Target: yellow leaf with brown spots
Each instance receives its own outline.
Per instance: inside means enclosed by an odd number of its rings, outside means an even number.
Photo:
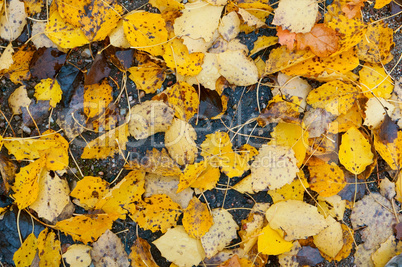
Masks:
[[[333,162],[330,164],[326,163],[321,165],[311,166],[308,168],[310,173],[310,181],[309,179],[310,188],[316,192],[323,197],[329,197],[334,195],[341,191],[346,185],[346,180],[343,173],[342,169]]]
[[[148,61],[138,66],[132,67],[127,70],[130,72],[129,78],[135,82],[137,88],[146,92],[144,93],[155,93],[159,89],[160,89],[166,77],[165,72],[166,68],[155,63],[156,62]]]
[[[13,64],[7,69],[2,70],[1,73],[5,73],[5,76],[11,80],[14,84],[22,84],[22,81],[29,79],[31,76],[29,64],[33,56],[35,51],[33,47],[27,46],[21,46],[12,56]]]
[[[159,56],[163,55],[165,50],[164,45],[168,38],[168,33],[166,29],[166,24],[161,14],[151,13],[143,11],[137,11],[126,16],[123,23],[125,35],[127,39],[131,46],[137,49],[148,52],[154,56]]]
[[[209,211],[208,206],[204,203],[202,203],[197,197],[193,197],[188,206],[183,213],[183,218],[182,222],[185,229],[189,236],[195,238],[199,239],[206,233],[213,224],[213,218]]]
[[[58,11],[63,20],[72,25],[76,27],[81,27],[80,21],[83,16],[85,16],[85,6],[89,5],[92,1],[90,0],[56,0]]]
[[[158,8],[161,13],[162,13],[167,10],[180,10],[184,8],[184,5],[178,1],[174,0],[149,0],[149,3],[154,7]]]
[[[113,99],[112,94],[112,88],[106,79],[100,84],[85,85],[84,90],[84,112],[87,118],[92,118],[97,116],[103,113],[106,109]]]
[[[154,260],[150,250],[151,248],[150,244],[145,240],[138,236],[134,243],[131,247],[131,252],[129,256],[131,260],[131,266],[142,267],[158,267]]]
[[[178,219],[182,211],[179,205],[171,200],[171,198],[166,195],[162,194],[158,194],[144,199],[137,207],[138,211],[134,214],[131,215],[131,217],[141,228],[155,232],[159,230],[164,233],[171,227],[176,225]]]
[[[35,233],[30,233],[32,234],[29,234],[21,245],[21,247],[15,252],[13,256],[13,260],[15,264],[17,267],[22,266],[31,266],[33,260],[37,252],[37,246],[38,248],[37,239],[34,234]]]
[[[359,72],[360,81],[361,89],[364,94],[367,98],[380,97],[385,99],[389,99],[394,88],[394,86],[391,78],[385,71],[383,67],[379,64],[374,64],[366,63],[363,67]]]
[[[37,240],[38,246],[39,266],[59,266],[61,261],[61,257],[60,250],[61,242],[56,239],[56,235],[53,231],[49,231],[49,228],[45,228],[39,235]]]
[[[213,189],[216,185],[220,177],[220,173],[219,168],[213,167],[205,161],[202,161],[197,163],[187,165],[184,171],[180,176],[180,181],[177,192],[178,193],[189,187],[197,188],[203,191]]]
[[[89,176],[85,176],[82,180],[78,181],[74,189],[70,194],[71,198],[72,197],[76,199],[72,201],[76,204],[86,210],[95,208],[96,203],[106,195],[109,190],[109,183],[99,177]]]

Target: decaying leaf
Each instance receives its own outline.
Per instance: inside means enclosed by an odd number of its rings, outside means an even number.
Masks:
[[[219,32],[226,41],[229,41],[236,37],[240,31],[240,20],[236,12],[233,11],[222,17],[218,28]]]
[[[158,248],[161,253],[163,257],[176,264],[183,267],[191,267],[194,265],[198,265],[205,257],[205,253],[200,241],[196,239],[189,236],[186,232],[183,226],[175,226],[177,227],[168,229],[166,233],[152,243]]]
[[[272,229],[283,229],[287,235],[283,238],[288,241],[298,239],[303,239],[313,235],[316,235],[328,226],[328,224],[323,216],[318,213],[317,208],[304,202],[296,200],[288,200],[273,204],[266,212],[266,217]]]
[[[92,118],[97,116],[103,113],[106,109],[113,99],[112,94],[112,88],[109,84],[107,80],[105,80],[100,84],[95,83],[91,85],[86,85],[84,89],[84,112],[87,118]]]
[[[12,41],[16,39],[20,35],[24,28],[27,22],[26,17],[27,19],[27,13],[26,15],[24,3],[18,0],[12,0],[10,1],[5,1],[3,12],[1,12],[0,24],[0,37],[8,41]],[[0,10],[1,11],[1,7]]]
[[[395,106],[391,103],[384,99],[379,97],[372,97],[374,98],[369,98],[367,102],[366,103],[366,107],[365,114],[366,116],[364,120],[364,125],[368,126],[371,129],[375,129],[379,128],[381,124],[385,119],[385,117],[391,115],[395,109]]]
[[[296,36],[297,44],[297,49],[302,50],[306,49],[308,46],[314,54],[320,57],[326,57],[338,51],[338,37],[336,31],[328,27],[323,24],[315,24],[310,32],[303,34],[299,34]]]
[[[31,101],[31,100],[28,96],[27,91],[24,85],[19,87],[9,96],[8,103],[13,112],[14,115],[21,114],[22,112],[21,108],[26,108],[30,105]]]
[[[154,134],[159,132],[163,132],[167,131],[169,127],[172,123],[174,112],[170,107],[162,102],[153,100],[151,101],[146,101],[140,104],[135,105],[131,110],[130,115],[130,119],[129,123],[128,130],[133,137],[137,139],[144,139]]]
[[[183,226],[190,237],[199,239],[206,233],[207,233],[210,228],[214,223],[212,215],[210,213],[206,204],[201,202],[197,197],[193,197],[188,206],[183,213],[183,221],[182,219]]]
[[[131,261],[131,266],[144,267],[158,267],[158,266],[155,262],[150,251],[150,244],[145,240],[138,236],[134,243],[131,247],[131,252],[129,256],[129,258]]]
[[[93,243],[93,247],[91,251],[90,251],[93,262],[95,266],[115,266],[128,267],[130,266],[128,256],[126,252],[123,244],[119,237],[115,234],[109,230],[105,230],[107,231],[101,235],[97,241]]]
[[[199,97],[194,87],[185,82],[181,82],[179,81],[172,86],[163,92],[167,97],[168,103],[175,109],[175,113],[176,117],[186,121],[188,121],[198,112],[199,102]]]
[[[69,246],[66,252],[62,255],[64,260],[71,266],[84,267],[88,267],[91,263],[92,259],[91,258],[90,252],[92,248],[89,246],[81,244],[74,244],[70,246]]]
[[[14,63],[12,55],[13,55],[14,51],[14,50],[12,47],[12,43],[10,42],[2,53],[0,57],[0,71],[7,69]]]
[[[151,61],[148,61],[138,66],[129,68],[128,70],[130,74],[129,78],[135,82],[138,89],[143,90],[147,93],[154,93],[160,88],[165,79],[165,67],[161,66],[156,63]]]

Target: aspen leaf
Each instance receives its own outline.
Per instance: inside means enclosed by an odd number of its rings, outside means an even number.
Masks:
[[[178,36],[186,35],[194,39],[202,38],[208,42],[212,37],[219,24],[219,20],[224,6],[214,6],[209,4],[205,4],[205,2],[199,1],[200,2],[189,3],[185,4],[185,9],[182,10],[182,16],[176,19],[173,26],[175,35]],[[208,16],[208,20],[204,19]]]
[[[161,14],[151,13],[143,11],[136,11],[126,16],[123,23],[125,35],[127,39],[131,46],[137,49],[148,52],[155,56],[160,56],[164,54],[164,48],[163,44],[168,40],[168,33],[166,29],[166,25],[164,20]]]
[[[82,17],[84,17],[86,12],[84,7],[92,3],[91,2],[90,0],[79,1],[75,0],[57,0],[57,6],[59,10],[60,16],[68,23],[76,27],[81,27],[80,21]]]
[[[297,259],[298,252],[300,251],[301,247],[298,241],[294,241],[296,242],[293,242],[293,246],[290,251],[286,252],[282,254],[278,255],[278,259],[279,263],[281,266],[290,267],[295,267],[299,266],[299,262]]]
[[[50,106],[54,108],[54,106],[55,108],[57,103],[59,103],[62,97],[62,91],[59,84],[56,79],[54,80],[49,78],[47,79],[42,79],[40,83],[35,86],[35,93],[34,95],[37,100],[49,100],[50,102]]]
[[[54,43],[62,48],[68,49],[78,47],[90,43],[81,29],[68,24],[63,20],[58,11],[54,11],[50,16],[47,24],[45,29],[45,33],[48,38]]]
[[[174,228],[168,229],[166,233],[156,240],[152,242],[158,249],[161,253],[163,257],[179,266],[186,267],[192,267],[193,265],[197,265],[205,258],[205,254],[202,246],[200,241],[196,239],[189,236],[186,232],[183,226],[177,226]]]
[[[122,18],[117,24],[116,28],[111,31],[109,35],[110,44],[115,47],[124,48],[130,48],[131,46],[126,37],[125,36],[123,22],[124,24],[124,20]]]
[[[213,257],[234,239],[237,237],[238,226],[234,220],[232,216],[227,210],[221,209],[212,210],[213,221],[213,225],[209,229],[207,233],[201,237],[201,242],[205,252],[205,255],[209,258]]]
[[[236,254],[229,259],[223,263],[218,266],[221,267],[245,267],[252,266],[255,264],[249,260],[245,258],[238,258],[240,257]]]
[[[197,197],[193,197],[188,206],[183,213],[183,221],[182,219],[183,226],[190,237],[196,238],[198,239],[202,237],[210,228],[213,224],[213,218],[209,211],[208,206],[204,203],[202,203]]]
[[[176,225],[178,218],[182,211],[179,205],[171,200],[167,195],[159,194],[144,199],[144,201],[139,208],[139,211],[135,214],[131,215],[132,219],[142,228],[146,230],[150,230],[153,232],[160,231],[164,233],[171,227]]]
[[[21,247],[15,252],[13,256],[13,260],[16,266],[19,267],[31,266],[31,264],[37,252],[37,247],[38,247],[37,243],[37,239],[33,233],[32,233],[30,234],[29,234],[21,245]]]
[[[217,89],[216,88],[216,84],[217,80],[222,76],[219,72],[218,63],[216,54],[204,52],[204,58],[202,66],[202,69],[196,76],[192,77],[186,78],[186,82],[190,84],[196,84],[200,83],[201,84],[206,88],[213,90]],[[197,108],[198,110],[198,105]]]
[[[288,200],[273,204],[267,211],[266,216],[270,227],[275,230],[278,229],[282,229],[286,234],[284,239],[288,241],[298,239],[303,239],[317,234],[328,226],[328,224],[322,215],[318,214],[317,208],[304,202],[296,200]]]
[[[341,221],[344,216],[344,214],[346,206],[346,200],[344,200],[338,195],[334,195],[330,197],[324,197],[320,196],[319,195],[317,199],[319,204],[318,209],[318,211],[322,214],[326,214]]]
[[[115,214],[108,214],[86,215],[78,215],[69,219],[63,220],[56,223],[55,228],[59,230],[72,237],[75,241],[79,241],[85,244],[96,241],[106,230],[111,229],[114,220],[118,219],[119,214],[113,213]]]
[[[345,15],[348,19],[352,19],[356,17],[360,17],[361,12],[361,8],[365,6],[364,5],[365,0],[353,0],[342,4],[341,10],[345,13]]]
[[[105,80],[100,84],[85,85],[84,90],[84,112],[87,118],[92,118],[97,116],[103,113],[106,109],[113,99],[112,94],[112,87],[109,85],[107,80]]]
[[[129,256],[129,257],[131,261],[131,266],[144,267],[158,267],[158,266],[155,262],[150,251],[151,247],[148,242],[140,237],[137,237],[137,238],[134,243],[131,247],[131,252]]]
[[[27,207],[33,203],[37,199],[39,192],[39,185],[38,181],[40,177],[43,168],[45,164],[45,158],[40,158],[26,166],[21,168],[19,173],[16,174],[14,186],[13,190],[16,192],[13,196],[17,205],[19,209],[23,209]]]
[[[391,2],[391,0],[376,0],[375,3],[374,8],[379,9],[383,8],[385,6]]]
[[[136,105],[131,109],[130,115],[130,119],[128,129],[130,133],[134,138],[139,139],[144,139],[154,134],[159,132],[163,132],[167,131],[173,120],[174,110],[164,103],[156,100],[146,101]]]
[[[165,46],[165,52],[163,57],[168,67],[177,71],[177,73],[182,75],[193,76],[198,74],[202,70],[202,66],[204,54],[199,52],[189,53],[188,48],[184,45],[180,39],[176,38],[168,42]]]
[[[371,145],[361,132],[355,127],[351,127],[342,137],[341,145],[339,149],[339,159],[341,163],[346,169],[355,174],[359,174],[363,172],[367,166],[373,162],[373,154],[371,151]]]
[[[258,251],[261,253],[269,255],[277,255],[290,251],[293,246],[293,242],[285,241],[283,238],[283,233],[281,236],[280,231],[272,229],[268,224],[266,227],[264,227],[258,237]]]
[[[224,52],[217,54],[217,58],[219,66],[219,73],[227,79],[229,83],[234,84],[238,86],[246,86],[251,85],[257,83],[258,79],[258,70],[253,60],[247,57],[242,51],[238,50],[228,50]]]
[[[16,50],[12,57],[14,63],[10,66],[6,72],[5,76],[9,78],[14,84],[22,84],[22,81],[29,79],[31,76],[30,69],[29,65],[35,51],[32,48],[23,46],[24,47],[20,47],[17,51]]]
[[[48,143],[48,148],[43,150],[39,150],[39,157],[46,157],[46,168],[49,170],[61,170],[65,169],[68,165],[69,161],[69,157],[68,152],[69,144],[65,138],[58,133],[52,130],[48,130],[42,133],[41,139]]]
[[[22,112],[21,108],[25,107],[26,108],[30,106],[31,100],[28,96],[27,91],[24,85],[19,87],[9,96],[8,103],[14,115],[21,114]]]
[[[399,168],[399,166],[402,166],[402,149],[401,151],[402,145],[401,147],[402,141],[402,132],[398,130],[396,138],[391,142],[385,142],[382,140],[378,131],[374,131],[374,145],[376,150],[379,154],[387,163],[391,168],[391,169],[395,170]]]
[[[266,64],[265,74],[271,74],[277,72],[307,60],[314,57],[316,55],[309,50],[300,50],[302,51],[297,50],[293,51],[289,50],[286,46],[281,46],[277,48],[272,49]]]
[[[38,248],[39,262],[39,266],[59,266],[60,264],[61,259],[60,250],[60,246],[61,244],[59,240],[56,240],[56,235],[53,231],[49,231],[49,228],[45,228],[39,235],[37,240]]]
[[[338,38],[337,33],[334,29],[329,28],[323,24],[315,24],[309,33],[301,34],[297,34],[296,38],[297,42],[297,49],[302,50],[306,49],[308,46],[314,54],[320,57],[327,57],[332,54],[338,51]]]
[[[233,11],[222,17],[218,28],[219,32],[226,41],[229,41],[236,37],[240,31],[240,20],[236,12]]]
[[[194,162],[196,155],[198,151],[195,141],[197,139],[197,135],[195,131],[191,125],[185,121],[181,120],[175,118],[169,128],[165,133],[165,145],[168,151],[171,156],[179,165],[190,164]]]
[[[186,121],[189,121],[198,110],[199,102],[199,97],[194,87],[185,82],[181,82],[179,81],[169,88],[162,93],[166,94],[168,103],[175,109],[176,113],[175,112],[176,117]]]
[[[402,251],[402,244],[395,239],[394,235],[391,235],[385,242],[381,244],[379,248],[373,253],[371,258],[372,258],[374,265],[374,266],[378,267],[383,266],[388,266],[391,264],[387,264],[393,257],[399,255]]]
[[[337,261],[339,261],[346,258],[350,255],[352,248],[353,250],[354,244],[354,235],[353,237],[354,231],[344,224],[341,224],[343,235],[343,245],[341,249],[338,253],[333,259]],[[328,260],[333,260],[331,259],[330,259]]]
[[[71,266],[84,267],[88,267],[91,263],[92,259],[91,258],[90,252],[92,248],[90,246],[79,244],[74,244],[70,246],[69,246],[67,250],[62,256],[65,261]]]
[[[129,68],[128,70],[130,74],[129,78],[135,82],[138,89],[143,90],[147,93],[155,93],[162,85],[165,79],[165,68],[151,61],[148,61],[138,66]]]
[[[261,212],[250,212],[247,218],[241,221],[242,226],[239,232],[238,233],[243,242],[241,246],[242,246],[243,249],[245,254],[247,254],[251,251],[258,240],[258,237],[264,225],[264,216]]]
[[[278,44],[278,39],[277,37],[269,36],[259,36],[257,40],[254,42],[254,46],[252,50],[250,51],[250,55],[252,55],[260,51],[276,44],[277,42]]]
[[[41,1],[35,0],[28,0],[23,3],[25,3],[25,7],[27,14],[29,14],[31,16],[36,14],[40,12],[45,3]]]
[[[229,136],[226,132],[222,132],[218,131],[214,133],[206,135],[206,139],[205,140],[201,145],[201,156],[202,156],[207,159],[210,158],[218,157],[229,153],[233,151],[231,142]]]
[[[321,197],[329,197],[335,195],[339,192],[345,187],[346,183],[342,169],[332,162],[331,164],[326,163],[321,165],[313,166],[309,166],[310,178],[310,188],[318,193]]]
[[[372,64],[366,63],[363,67],[359,72],[361,88],[364,94],[367,98],[371,98],[375,96],[380,97],[385,99],[389,99],[394,88],[391,77],[387,74],[382,66],[377,64]]]
[[[365,114],[366,116],[364,120],[364,125],[369,127],[369,129],[377,129],[385,119],[385,116],[388,115],[392,114],[395,109],[395,106],[391,103],[382,98],[376,97],[372,97],[374,98],[369,98],[369,99],[366,103],[366,107]]]
[[[93,209],[98,201],[108,192],[108,188],[109,184],[104,180],[98,177],[89,176],[85,176],[82,180],[78,181],[76,186],[69,196],[76,198],[76,201],[73,200],[74,203],[83,208],[87,210],[89,209]]]
[[[251,172],[253,180],[253,187],[254,191],[261,191],[268,188],[271,190],[277,189],[287,184],[291,183],[296,176],[298,169],[296,165],[296,159],[294,155],[294,151],[290,148],[282,146],[270,145],[264,145],[260,148],[259,152],[251,166]]]
[[[14,49],[12,47],[12,43],[10,42],[2,53],[0,57],[0,71],[9,69],[10,66],[14,63],[13,58]],[[1,7],[0,9],[1,11]]]
[[[82,159],[89,159],[94,158],[99,159],[103,159],[113,155],[121,150],[125,150],[128,139],[129,132],[128,131],[128,124],[124,124],[114,129],[109,131],[88,143],[83,152],[81,156]]]
[[[27,15],[25,9],[24,2],[17,0],[12,0],[10,1],[5,1],[4,6],[5,6],[3,10],[2,15],[0,19],[0,37],[5,40],[12,41],[19,37],[23,30],[27,22]],[[0,10],[1,11],[1,7]]]
[[[290,199],[302,201],[304,197],[304,193],[309,186],[309,185],[306,179],[302,173],[303,172],[299,172],[298,175],[299,179],[295,179],[289,184],[287,184],[278,189],[274,190],[268,190],[268,193],[271,197],[274,203],[276,203],[280,201],[285,201]]]
[[[93,247],[91,251],[91,255],[93,262],[95,266],[105,266],[112,265],[124,267],[130,267],[128,256],[125,250],[125,247],[119,237],[115,234],[109,230],[106,230],[99,238],[96,242],[93,243]]]
[[[213,167],[205,161],[203,161],[196,163],[187,165],[184,171],[180,176],[180,182],[178,186],[177,192],[181,192],[189,187],[197,188],[203,191],[213,189],[218,181],[220,177],[220,172],[217,167]]]
[[[309,32],[315,23],[318,12],[318,3],[313,0],[305,0],[301,1],[293,0],[280,0],[278,7],[275,11],[274,19],[272,23],[275,25],[281,26],[294,32],[299,33],[297,32],[305,33]]]
[[[331,217],[329,215],[326,220],[329,226],[313,237],[314,243],[320,251],[332,258],[335,258],[336,256],[341,250],[343,246],[343,233],[342,229],[341,224]]]
[[[257,28],[257,29],[262,27],[265,25],[265,21],[262,21],[258,18],[251,14],[246,10],[241,8],[239,8],[238,13],[241,17],[244,22],[250,27]]]
[[[53,221],[61,214],[64,209],[70,202],[69,194],[70,192],[67,181],[60,179],[56,173],[52,172],[42,172],[40,176],[38,184],[39,186],[39,190],[37,198],[29,207],[35,211],[36,211],[39,217],[51,222]]]
[[[383,21],[373,24],[369,24],[364,38],[357,45],[357,55],[359,59],[365,61],[369,63],[378,63],[385,64],[389,62],[393,59],[391,52],[391,50],[395,44],[393,41],[393,30],[384,25]]]
[[[159,10],[162,14],[165,10],[180,10],[184,8],[184,5],[181,3],[175,0],[150,0],[149,3],[153,6],[159,9]]]

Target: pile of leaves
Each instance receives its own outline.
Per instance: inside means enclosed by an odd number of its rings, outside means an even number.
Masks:
[[[401,114],[402,86],[394,82],[383,66],[392,60],[393,32],[383,21],[363,22],[360,8],[370,4],[363,0],[336,0],[326,6],[314,0],[281,0],[273,5],[261,0],[210,0],[182,2],[177,0],[150,0],[148,5],[129,10],[121,3],[111,0],[54,0],[51,4],[38,0],[0,0],[0,35],[4,45],[0,59],[0,74],[4,82],[13,86],[4,94],[8,105],[1,106],[1,113],[7,124],[0,139],[1,192],[7,203],[0,208],[2,219],[15,213],[20,247],[12,252],[15,266],[58,266],[62,263],[76,266],[158,266],[153,257],[164,257],[170,266],[264,266],[275,261],[282,266],[316,265],[322,262],[350,262],[352,252],[356,266],[382,266],[401,251],[402,226],[399,210],[402,199],[402,147]],[[245,89],[256,92],[257,113],[238,125],[225,125],[223,120],[229,110],[235,110],[230,99],[234,93]],[[81,171],[83,160],[101,161],[113,158],[124,166],[110,181]],[[113,228],[122,222],[135,224],[136,240],[127,249]],[[253,206],[224,208],[227,191],[236,191],[251,198]],[[204,120],[222,123],[227,128],[201,136],[197,128]],[[42,226],[30,233],[20,233],[19,222],[23,215]],[[222,189],[225,194],[221,207],[211,207],[209,193]],[[233,139],[254,124],[242,145],[234,145]],[[239,224],[232,212],[242,208],[248,212]],[[157,238],[145,240],[138,235],[139,229],[154,234]],[[132,157],[140,143],[147,149],[141,157]],[[374,8],[379,9],[389,4],[390,0],[376,0]],[[261,90],[269,88],[269,101],[261,101]],[[20,130],[11,128],[16,116],[22,124]],[[244,36],[259,36],[250,44],[244,44]],[[72,153],[73,146],[82,146],[77,160]],[[370,192],[370,183],[376,183],[379,192]],[[251,137],[262,141],[258,144],[249,142]],[[379,174],[378,163],[383,162],[383,172]],[[260,202],[253,198],[258,195],[263,197]],[[268,138],[263,135],[271,128]]]

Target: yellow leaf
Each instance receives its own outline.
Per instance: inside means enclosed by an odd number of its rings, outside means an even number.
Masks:
[[[62,136],[58,133],[52,130],[48,130],[42,133],[41,139],[49,143],[49,147],[44,150],[39,150],[39,155],[42,157],[46,157],[46,168],[49,170],[61,170],[65,169],[68,165],[69,161],[69,157],[68,153],[69,145],[68,141]]]
[[[198,239],[202,237],[210,228],[213,224],[213,218],[209,211],[208,206],[204,203],[202,203],[197,197],[193,197],[188,206],[183,213],[183,217],[182,222],[185,229],[189,236]]]
[[[254,46],[252,50],[250,51],[250,55],[252,55],[264,49],[276,44],[278,41],[278,37],[270,36],[259,36],[257,40],[254,42]]]
[[[351,127],[342,137],[341,144],[339,150],[339,159],[342,165],[349,171],[355,174],[359,174],[363,172],[367,166],[371,164],[373,161],[374,154],[371,151],[371,146],[369,142],[359,130],[355,127]]]
[[[101,209],[105,212],[110,214],[113,213],[118,213],[120,219],[125,219],[128,208],[129,203],[137,202],[141,201],[142,194],[145,192],[144,186],[144,182],[145,172],[140,170],[129,172],[120,182],[107,192],[99,202],[95,205],[95,209]]]
[[[64,260],[71,266],[80,267],[88,267],[91,263],[91,257],[90,253],[92,248],[89,246],[81,244],[74,244],[70,246],[69,246],[66,252],[62,255]]]
[[[82,159],[93,159],[91,158],[99,159],[103,159],[113,155],[118,152],[126,149],[126,144],[128,140],[128,124],[124,124],[114,129],[109,131],[97,138],[88,143],[83,152],[81,156]]]
[[[204,54],[199,52],[189,53],[188,49],[177,37],[169,42],[165,46],[165,52],[163,57],[168,67],[172,69],[177,71],[177,73],[182,75],[193,76],[198,74],[202,70],[202,66]]]
[[[373,261],[375,267],[379,267],[392,265],[399,264],[394,262],[393,263],[387,264],[392,258],[398,255],[402,252],[402,244],[396,239],[394,235],[391,235],[385,242],[381,244],[379,248],[373,253],[371,257]]]
[[[75,241],[79,241],[85,244],[89,242],[93,242],[97,240],[106,230],[111,229],[114,220],[118,219],[119,214],[113,213],[115,214],[108,214],[86,215],[78,215],[69,219],[63,220],[56,223],[55,228],[59,230],[72,237]]]
[[[43,171],[40,176],[39,181],[39,190],[37,198],[29,207],[37,212],[38,216],[47,220],[48,221],[52,222],[61,214],[64,209],[70,202],[69,194],[70,190],[67,181],[59,178],[54,172],[50,173],[46,171]]]
[[[130,115],[130,119],[128,129],[131,135],[136,139],[144,139],[156,133],[160,132],[164,132],[168,130],[172,123],[173,118],[174,114],[174,110],[162,101],[150,100],[152,101],[146,101],[136,105],[131,109]]]
[[[379,21],[378,23],[369,23],[365,36],[360,42],[357,46],[357,54],[360,60],[365,61],[369,63],[378,63],[385,64],[389,62],[393,59],[393,55],[391,54],[391,50],[395,44],[393,41],[393,30],[386,26],[385,26],[383,21]]]
[[[210,134],[206,135],[206,139],[205,140],[201,145],[201,156],[202,156],[206,159],[223,156],[229,153],[233,152],[232,145],[229,136],[226,132],[222,132],[218,131],[217,132]]]
[[[176,112],[175,114],[177,118],[184,120],[188,122],[198,111],[199,103],[199,97],[194,87],[185,82],[181,82],[179,81],[169,88],[162,93],[166,94],[168,103],[174,108]]]
[[[31,17],[36,14],[41,12],[43,5],[44,7],[45,2],[38,0],[26,0],[25,2],[24,0],[25,7],[27,12]]]
[[[33,203],[37,199],[39,192],[39,185],[38,181],[40,177],[42,169],[45,165],[45,158],[40,158],[26,166],[21,168],[19,173],[17,173],[15,179],[15,183],[13,189],[16,192],[13,196],[17,205],[19,209],[23,209],[27,207]]]
[[[391,169],[395,170],[399,169],[402,164],[402,132],[400,131],[397,132],[397,137],[392,141],[394,142],[387,143],[382,141],[377,130],[374,133],[374,145],[375,149],[379,154],[387,163],[391,168]]]
[[[37,247],[38,247],[37,243],[37,239],[33,233],[30,233],[24,241],[19,249],[14,253],[13,258],[14,264],[15,262],[16,267],[22,267],[31,266],[31,264],[37,252]]]
[[[358,93],[357,89],[354,85],[346,83],[341,81],[336,80],[326,83],[310,92],[307,98],[307,103],[311,105],[315,108],[319,108],[324,109],[334,115],[344,114],[354,105],[354,101]]]
[[[257,242],[258,241],[258,237],[264,225],[264,221],[265,217],[262,213],[251,211],[248,216],[247,219],[242,220],[241,223],[242,227],[238,233],[242,241],[241,247],[243,248],[245,255],[246,253],[247,255]]]
[[[335,261],[340,261],[343,259],[347,258],[350,254],[354,246],[354,239],[353,234],[354,236],[354,231],[344,224],[341,224],[342,231],[343,237],[343,245],[341,249],[338,253],[334,258],[330,258],[330,257],[324,254],[323,256],[326,260],[330,261],[337,260]]]
[[[50,16],[47,24],[46,25],[45,32],[46,36],[56,44],[61,47],[67,49],[78,47],[89,43],[89,40],[85,36],[85,35],[81,29],[68,24],[64,22],[58,11],[54,11]]]
[[[306,154],[308,143],[308,132],[303,130],[302,127],[296,124],[284,123],[278,123],[271,134],[273,140],[268,143],[281,146],[286,146],[290,147],[294,151],[297,162],[297,166],[300,167],[303,163]]]
[[[329,126],[327,131],[330,133],[335,134],[342,132],[346,132],[350,127],[354,126],[358,128],[361,127],[362,123],[362,117],[360,113],[360,108],[356,102],[351,109],[350,109],[344,114],[342,114],[335,119],[337,120],[332,121]]]
[[[258,251],[261,253],[269,255],[277,255],[290,251],[293,246],[293,242],[285,241],[283,238],[283,234],[281,235],[279,231],[272,229],[268,224],[267,226],[263,228],[259,236],[258,237]]]
[[[195,141],[197,139],[197,135],[194,129],[191,125],[185,121],[174,118],[172,124],[169,128],[165,133],[165,145],[168,151],[171,156],[179,165],[190,164],[194,162],[196,155],[198,151]]]
[[[376,0],[375,3],[374,8],[378,9],[382,8],[391,2],[393,0]]]
[[[136,11],[126,16],[123,23],[125,35],[128,41],[132,47],[140,50],[148,52],[154,56],[160,56],[164,54],[164,46],[163,46],[168,39],[168,33],[166,29],[166,25],[164,20],[161,14],[151,13],[143,11]]]
[[[12,47],[12,42],[10,42],[2,53],[0,57],[0,71],[9,69],[10,66],[14,63],[13,58],[14,49]],[[0,4],[0,11],[1,9],[1,2]]]
[[[95,207],[96,203],[106,195],[108,191],[109,183],[102,179],[98,177],[89,176],[85,176],[82,180],[78,181],[74,189],[70,194],[71,197],[76,198],[76,201],[72,201],[79,206],[87,210]]]
[[[178,219],[182,211],[179,205],[171,200],[171,198],[166,195],[161,194],[157,195],[154,195],[148,198],[145,198],[144,202],[140,204],[142,206],[136,214],[131,215],[132,218],[141,228],[155,232],[159,230],[164,233],[171,227],[176,225]]]
[[[196,163],[187,165],[184,171],[180,176],[180,181],[177,192],[178,193],[189,187],[197,188],[203,191],[213,189],[218,181],[220,177],[220,172],[218,168],[212,166],[204,161]]]
[[[341,224],[329,215],[326,219],[329,225],[328,227],[313,237],[314,239],[314,243],[320,251],[332,258],[336,257],[336,256],[341,250],[343,246],[343,233],[342,229]]]
[[[39,235],[37,241],[38,245],[39,267],[59,267],[61,260],[60,249],[61,244],[59,240],[56,240],[56,235],[53,231],[49,231],[49,228],[45,228]]]
[[[131,247],[131,252],[129,256],[131,260],[131,266],[142,267],[158,267],[158,266],[155,262],[150,251],[151,247],[148,242],[140,237],[137,237],[137,238],[134,243]]]
[[[22,109],[20,108],[28,108],[31,102],[31,100],[28,96],[27,91],[25,87],[25,85],[18,87],[10,96],[8,100],[8,103],[13,112],[14,115],[21,114],[22,114]]]
[[[184,8],[184,5],[178,1],[174,0],[150,0],[149,3],[154,7],[158,8],[161,13],[162,13],[166,10],[180,10]]]
[[[221,74],[219,73],[217,57],[215,53],[209,53],[205,52],[204,54],[204,58],[202,66],[202,70],[196,76],[192,77],[185,77],[185,81],[190,84],[195,85],[201,84],[202,85],[206,88],[213,90],[217,89],[216,88],[216,84],[217,80],[221,77]],[[198,105],[197,108],[198,110]]]
[[[109,85],[107,80],[105,80],[100,84],[85,85],[84,90],[84,112],[87,118],[92,118],[97,116],[103,113],[106,109],[113,99],[112,94],[112,87]]]
[[[85,15],[85,6],[89,5],[91,2],[91,0],[84,0],[80,1],[74,0],[56,0],[58,11],[60,15],[67,23],[71,24],[76,27],[81,27],[80,21],[81,17]]]
[[[393,90],[394,86],[391,77],[386,73],[384,69],[381,65],[375,64],[366,63],[363,67],[359,72],[360,81],[361,89],[366,97],[369,98],[375,97],[380,97],[385,99],[389,99]]]
[[[221,18],[221,19],[218,30],[222,37],[227,41],[229,41],[233,39],[237,36],[240,31],[240,21],[239,17],[235,11],[232,11]]]
[[[326,163],[321,165],[311,166],[308,168],[310,173],[310,179],[309,183],[311,189],[317,192],[320,196],[325,197],[329,197],[335,195],[343,189],[346,185],[346,180],[343,173],[342,169],[333,162],[330,164]]]
[[[155,93],[159,89],[160,89],[166,77],[165,72],[165,68],[151,61],[146,62],[138,66],[129,68],[128,70],[130,73],[129,78],[135,82],[137,88],[146,92],[144,93]]]
[[[274,203],[280,202],[281,201],[285,201],[290,199],[303,201],[304,197],[304,193],[309,186],[309,185],[302,171],[298,171],[298,176],[299,178],[294,180],[289,184],[287,184],[278,189],[274,190],[268,190],[268,193],[271,197]]]
[[[49,100],[50,102],[50,106],[54,108],[54,106],[55,108],[57,103],[59,103],[62,97],[62,91],[59,84],[56,79],[53,79],[50,78],[46,79],[42,79],[40,83],[35,86],[35,92],[34,96],[35,96],[37,100]]]
[[[34,48],[30,47],[22,46],[24,47],[21,47],[13,54],[12,58],[14,63],[6,70],[1,71],[5,72],[7,77],[15,84],[22,84],[22,81],[29,79],[31,76],[30,69],[29,65],[35,51]]]

